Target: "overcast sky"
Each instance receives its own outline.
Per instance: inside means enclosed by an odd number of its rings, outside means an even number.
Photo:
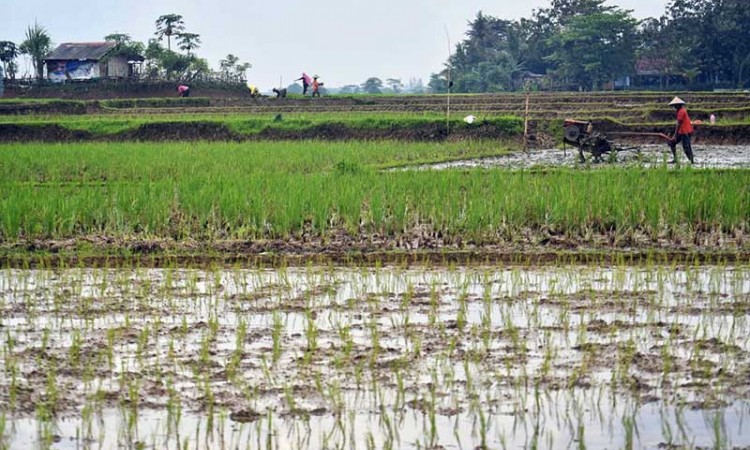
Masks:
[[[196,54],[207,59],[213,68],[218,68],[218,60],[231,53],[254,65],[247,77],[266,91],[279,83],[280,76],[286,86],[303,71],[319,75],[328,86],[360,84],[369,77],[400,78],[405,83],[411,78],[422,78],[426,84],[431,73],[439,71],[448,55],[446,27],[453,47],[463,38],[469,22],[480,9],[486,14],[508,19],[529,17],[533,9],[548,6],[550,0],[306,0],[205,0],[201,1],[153,0],[67,0],[63,2],[50,0],[3,0],[0,7],[0,40],[22,41],[26,28],[36,20],[48,30],[54,43],[96,41],[113,32],[129,33],[133,39],[145,42],[153,36],[155,19],[161,15],[175,13],[183,16],[187,31],[200,34],[203,44]],[[637,18],[660,16],[664,11],[667,0],[609,0],[609,4],[632,10]]]

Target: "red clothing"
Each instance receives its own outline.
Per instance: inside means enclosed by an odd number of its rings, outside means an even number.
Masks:
[[[681,135],[685,135],[692,134],[694,130],[691,120],[688,115],[687,110],[683,107],[677,111],[677,117],[678,127],[677,134]]]

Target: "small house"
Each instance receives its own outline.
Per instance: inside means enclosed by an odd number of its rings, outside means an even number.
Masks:
[[[49,80],[58,82],[107,78],[125,78],[132,77],[134,73],[134,65],[141,62],[143,58],[139,57],[135,61],[129,60],[129,56],[118,54],[116,42],[90,42],[86,43],[65,43],[61,44],[45,58],[46,67]]]
[[[635,66],[635,77],[634,84],[641,87],[663,87],[664,84],[669,85],[671,80],[675,78],[679,78],[679,75],[673,74],[671,68],[670,62],[665,58],[644,58],[637,59]]]

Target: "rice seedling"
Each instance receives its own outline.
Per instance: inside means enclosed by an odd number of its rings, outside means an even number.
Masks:
[[[352,234],[377,232],[402,242],[414,228],[427,227],[449,242],[459,238],[479,242],[517,241],[523,230],[552,228],[573,239],[588,241],[611,230],[618,235],[634,230],[656,240],[666,233],[676,239],[693,238],[706,227],[734,242],[733,236],[746,228],[750,199],[744,187],[748,184],[748,171],[675,171],[614,168],[589,172],[562,170],[516,172],[480,171],[465,173],[455,171],[379,172],[378,167],[435,151],[424,144],[391,145],[326,143],[255,143],[251,145],[220,144],[166,145],[157,150],[146,144],[62,145],[49,150],[33,144],[4,145],[0,178],[9,195],[3,200],[0,230],[10,238],[63,238],[95,235],[211,239],[281,238],[301,234],[309,224],[315,237],[322,239],[330,232],[342,229]],[[342,175],[334,170],[340,158],[355,160],[364,170]],[[450,153],[466,152],[466,146],[442,143],[439,151]],[[91,184],[89,170],[105,181]],[[493,202],[467,202],[467,198],[491,198]],[[623,192],[639,192],[637,203]],[[247,193],[263,192],[262,196],[247,198]],[[362,204],[370,205],[364,218]],[[667,194],[674,202],[660,201]],[[56,217],[72,218],[60,223]],[[359,229],[364,219],[368,228]],[[515,201],[522,194],[526,202]],[[46,152],[40,163],[39,152]]]
[[[692,281],[680,266],[615,266],[402,268],[287,267],[279,271],[266,269],[154,270],[135,269],[63,269],[58,274],[0,271],[0,287],[14,285],[14,294],[4,294],[0,314],[3,318],[0,392],[12,393],[16,406],[0,407],[10,425],[32,405],[33,417],[51,422],[74,409],[83,413],[75,427],[49,428],[64,438],[87,435],[112,447],[128,439],[161,447],[157,434],[171,434],[170,447],[221,446],[248,447],[226,433],[223,415],[253,410],[248,416],[247,441],[264,446],[269,433],[274,445],[309,448],[319,445],[365,447],[369,430],[377,448],[408,443],[498,447],[551,445],[550,436],[587,447],[604,433],[618,445],[638,447],[650,442],[711,446],[715,443],[744,442],[738,427],[738,416],[748,405],[734,394],[747,350],[748,321],[735,311],[744,298],[749,277],[746,267],[705,266],[688,268]],[[120,405],[123,435],[101,433],[98,418]],[[35,305],[38,329],[31,331],[23,315],[29,298],[44,298]],[[720,410],[724,419],[697,420],[692,408]],[[662,428],[639,429],[635,425],[658,417],[659,408],[665,411]],[[100,293],[104,277],[108,287],[81,319],[81,303]],[[16,433],[6,426],[6,442],[18,445]],[[41,403],[30,397],[29,386],[45,394]],[[150,426],[162,411],[161,432]],[[27,375],[37,366],[44,382]],[[71,286],[82,295],[59,295]],[[457,315],[464,314],[465,325],[459,331]],[[54,297],[65,298],[54,313]],[[274,341],[280,344],[274,362]],[[81,400],[69,393],[73,385]]]

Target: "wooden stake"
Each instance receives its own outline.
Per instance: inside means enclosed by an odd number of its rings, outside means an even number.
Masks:
[[[529,114],[530,92],[529,84],[527,81],[525,88],[526,93],[525,104],[524,134],[523,136],[524,142],[524,151],[528,154],[528,130]]]
[[[448,72],[447,76],[448,86],[447,100],[446,119],[446,137],[449,137],[450,129],[450,112],[451,90],[451,85],[452,81],[451,76],[451,70],[450,59],[452,48],[451,48],[449,32],[448,31],[447,25],[444,25],[446,35],[448,50]]]

